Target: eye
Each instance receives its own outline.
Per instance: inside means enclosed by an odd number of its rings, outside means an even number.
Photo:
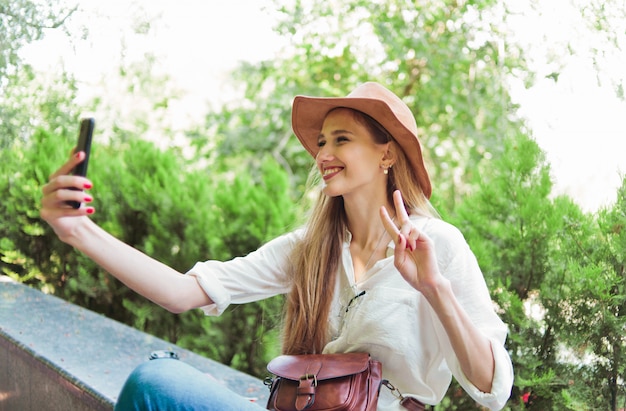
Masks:
[[[350,141],[349,140],[346,136],[344,136],[341,135],[337,137],[336,140],[338,143]]]
[[[319,147],[323,147],[325,144],[326,143],[325,140],[318,140],[317,146]]]

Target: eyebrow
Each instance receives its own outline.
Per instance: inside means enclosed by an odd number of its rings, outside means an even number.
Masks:
[[[341,130],[335,130],[330,133],[332,135],[349,134],[354,135],[353,131],[345,130],[339,129]],[[323,138],[326,136],[322,133],[321,132],[318,136],[318,141],[322,138]]]

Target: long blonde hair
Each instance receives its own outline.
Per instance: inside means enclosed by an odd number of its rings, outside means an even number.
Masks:
[[[347,227],[347,221],[342,197],[330,197],[320,192],[305,229],[303,237],[294,248],[290,257],[290,268],[293,280],[292,289],[286,300],[283,334],[283,352],[287,354],[313,354],[322,352],[329,339],[328,320]],[[388,175],[387,186],[387,194],[389,203],[393,204],[392,194],[398,188],[402,193],[406,209],[409,213],[436,216],[436,213],[425,196],[403,151],[393,138],[376,120],[359,111],[351,110],[356,121],[367,127],[373,136],[376,143],[383,144],[390,142],[395,156],[395,162]]]

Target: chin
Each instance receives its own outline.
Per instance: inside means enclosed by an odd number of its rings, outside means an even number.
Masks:
[[[323,184],[322,187],[322,193],[329,197],[338,197],[342,195],[343,193],[337,191],[330,188],[325,184]]]

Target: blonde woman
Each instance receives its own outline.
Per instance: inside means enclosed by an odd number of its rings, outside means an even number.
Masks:
[[[91,181],[68,174],[84,157],[84,153],[77,153],[51,177],[44,187],[41,214],[62,240],[79,249],[132,289],[174,313],[200,307],[209,315],[219,315],[231,304],[239,304],[287,293],[282,352],[292,354],[367,352],[383,364],[383,377],[391,381],[403,394],[426,404],[436,405],[443,398],[453,376],[473,399],[490,410],[502,409],[509,397],[513,379],[512,365],[504,344],[508,329],[495,314],[485,282],[475,258],[459,230],[438,218],[430,206],[431,184],[424,164],[414,116],[400,98],[378,83],[363,83],[345,98],[296,96],[291,117],[294,133],[315,160],[321,179],[320,196],[305,227],[276,238],[247,256],[225,262],[213,261],[199,262],[183,275],[110,236],[87,217],[95,211],[88,194],[66,188],[91,189]],[[261,408],[233,394],[178,360],[147,361],[130,375],[115,409],[160,410],[170,409],[240,410]],[[404,410],[392,392],[382,388],[377,410]],[[76,211],[64,204],[69,200],[89,203]]]

